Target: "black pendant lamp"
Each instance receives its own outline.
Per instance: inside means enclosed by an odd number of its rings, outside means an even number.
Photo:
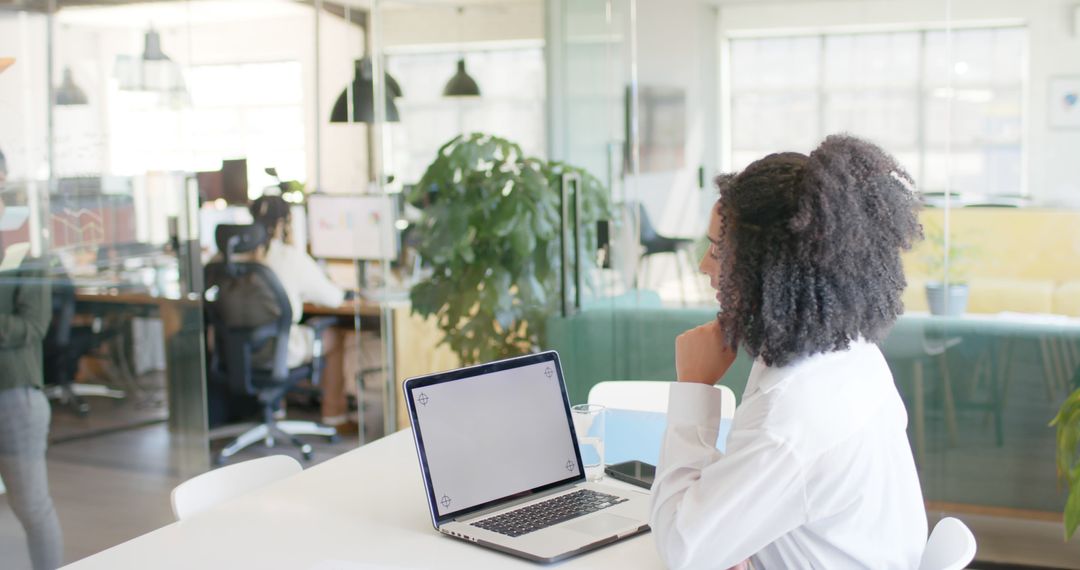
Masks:
[[[449,80],[444,89],[443,94],[446,97],[476,97],[480,96],[480,91],[477,83],[466,71],[465,61],[463,57],[457,61],[457,71],[453,77]]]
[[[331,123],[374,123],[374,91],[372,61],[367,57],[355,61],[355,74],[351,85],[352,115],[350,121],[349,108],[349,88],[345,89],[336,100],[331,113]],[[385,91],[385,103],[386,107],[385,118],[386,122],[400,122],[399,114],[393,99],[402,96],[402,91],[396,80],[387,73],[384,73]]]
[[[179,103],[186,103],[189,99],[181,67],[162,51],[160,33],[151,28],[146,31],[144,38],[144,50],[141,56],[121,55],[117,57],[115,74],[121,90],[157,92]]]
[[[67,106],[86,105],[88,101],[86,94],[74,81],[72,72],[70,68],[65,68],[61,85],[54,91],[54,101],[56,106]]]
[[[462,53],[457,63],[457,70],[455,74],[447,83],[443,92],[443,96],[448,97],[476,97],[480,96],[480,92],[477,82],[467,73],[464,56]],[[461,41],[462,34],[461,29],[461,22],[463,17],[464,7],[458,7],[458,40]]]

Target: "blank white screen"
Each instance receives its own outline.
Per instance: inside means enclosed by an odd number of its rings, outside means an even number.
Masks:
[[[535,364],[411,390],[432,484],[437,509],[440,515],[464,509],[579,475],[581,471],[575,456],[572,436],[566,415],[559,378],[553,361]]]

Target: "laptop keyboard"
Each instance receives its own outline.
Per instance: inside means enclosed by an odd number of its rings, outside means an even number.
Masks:
[[[627,499],[590,490],[583,489],[564,495],[472,523],[473,526],[512,537],[516,537],[585,515],[627,501]]]

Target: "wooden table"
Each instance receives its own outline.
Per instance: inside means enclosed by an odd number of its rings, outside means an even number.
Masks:
[[[76,287],[76,312],[98,313],[102,311],[131,311],[134,315],[155,316],[162,320],[165,355],[168,423],[178,468],[183,475],[204,472],[210,464],[206,428],[206,391],[203,338],[203,317],[201,301],[197,298],[169,298],[152,295],[146,291],[118,289],[84,288]]]

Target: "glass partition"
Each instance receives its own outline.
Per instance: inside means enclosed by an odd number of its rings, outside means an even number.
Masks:
[[[925,209],[921,216],[927,239],[906,259],[909,279],[907,334],[924,335],[926,371],[912,374],[914,443],[923,465],[925,494],[935,512],[971,512],[977,506],[1011,521],[1041,521],[1060,536],[1067,489],[1057,480],[1055,429],[1047,425],[1077,384],[1077,314],[1071,302],[1078,230],[1071,221],[1079,204],[1069,196],[1077,181],[1060,157],[1080,151],[1080,139],[1066,117],[1075,114],[1076,83],[1066,75],[1080,64],[1075,50],[1058,53],[1058,46],[1076,41],[1050,16],[1057,3],[1044,2],[1001,26],[970,26],[958,18],[954,29],[927,38],[927,146],[937,150],[926,155]],[[1040,556],[1042,563],[1064,565],[1080,551],[1055,542]],[[989,555],[1006,559],[1017,554],[991,551]]]
[[[542,2],[462,3],[387,0],[374,3],[374,59],[383,72],[375,74],[376,101],[386,94],[386,113],[375,122],[381,145],[374,190],[400,204],[401,252],[395,263],[383,265],[387,284],[406,293],[385,322],[392,327],[392,372],[386,385],[389,408],[396,410],[396,428],[409,425],[400,396],[400,382],[408,377],[528,352],[538,343],[546,315],[557,301],[558,248],[554,239],[560,221],[547,151],[545,41]]]
[[[908,408],[909,433],[932,523],[943,516],[959,516],[976,532],[980,560],[1066,566],[1077,550],[1060,541],[1065,489],[1055,481],[1055,430],[1047,426],[1068,394],[1077,388],[1073,309],[1071,300],[1075,200],[1069,197],[1076,184],[1062,153],[1075,153],[1080,142],[1068,117],[1074,114],[1076,58],[1061,49],[1076,42],[1057,14],[1066,14],[1066,5],[1051,1],[1005,7],[952,1],[910,3],[887,10],[843,11],[790,3],[779,9],[747,5],[721,5],[719,23],[723,109],[721,161],[726,170],[737,170],[765,154],[785,150],[808,151],[829,133],[846,132],[869,139],[892,153],[914,178],[923,203],[920,219],[926,238],[903,257],[907,281],[904,314],[881,346]],[[1039,544],[1039,553],[1016,550],[1011,532],[1021,532],[1027,544]]]
[[[49,457],[63,530],[81,532],[69,490],[111,478],[124,483],[127,499],[161,506],[93,544],[73,542],[65,555],[70,561],[172,520],[160,498],[173,484],[212,465],[293,450],[291,432],[267,449],[259,425],[270,420],[251,389],[228,378],[213,321],[223,285],[211,264],[264,261],[278,245],[295,255],[289,268],[274,272],[288,299],[259,314],[289,315],[289,331],[313,368],[268,414],[294,427],[316,462],[408,426],[399,391],[403,378],[544,349],[559,350],[572,403],[585,402],[593,385],[604,380],[673,380],[675,336],[714,318],[720,308],[699,266],[717,173],[733,172],[774,151],[810,152],[826,135],[844,131],[871,140],[895,155],[917,182],[925,239],[905,255],[905,312],[881,346],[907,408],[911,441],[931,519],[958,515],[976,532],[980,560],[1069,567],[1080,553],[1059,539],[1066,494],[1055,473],[1055,430],[1047,425],[1080,380],[1080,275],[1076,269],[1080,62],[1070,0],[986,4],[969,0],[766,3],[686,0],[526,0],[449,3],[438,0],[70,2],[14,2],[0,9],[0,135],[2,196],[0,294],[48,289],[52,325],[41,338],[43,395],[52,398]],[[254,225],[266,230],[264,250],[222,252],[219,227]],[[723,380],[740,398],[752,363],[744,353]],[[300,293],[297,276],[315,276],[324,295]],[[58,345],[56,326],[66,321],[71,333]],[[155,478],[145,497],[139,472]]]
[[[21,427],[6,434],[33,439],[34,446],[48,444],[46,464],[61,529],[70,537],[61,560],[74,560],[170,521],[166,506],[147,511],[138,523],[110,525],[87,540],[80,540],[88,528],[75,504],[103,493],[118,503],[141,503],[208,467],[197,186],[182,139],[189,100],[180,67],[187,57],[174,42],[189,31],[181,2],[158,18],[163,33],[147,30],[149,15],[128,20],[116,18],[111,8],[35,11],[32,6],[0,10],[0,102],[0,164],[4,292],[5,326],[26,326],[25,334],[8,331],[22,340],[3,349],[9,358],[21,353],[20,367],[4,366],[15,385],[4,384],[7,396],[24,389],[44,405],[5,411],[5,418],[17,418]],[[33,492],[14,476],[7,486],[12,502]],[[169,60],[145,61],[144,51],[157,47],[174,56]],[[14,565],[22,567],[24,554],[19,548]],[[28,455],[16,461],[36,461]]]

